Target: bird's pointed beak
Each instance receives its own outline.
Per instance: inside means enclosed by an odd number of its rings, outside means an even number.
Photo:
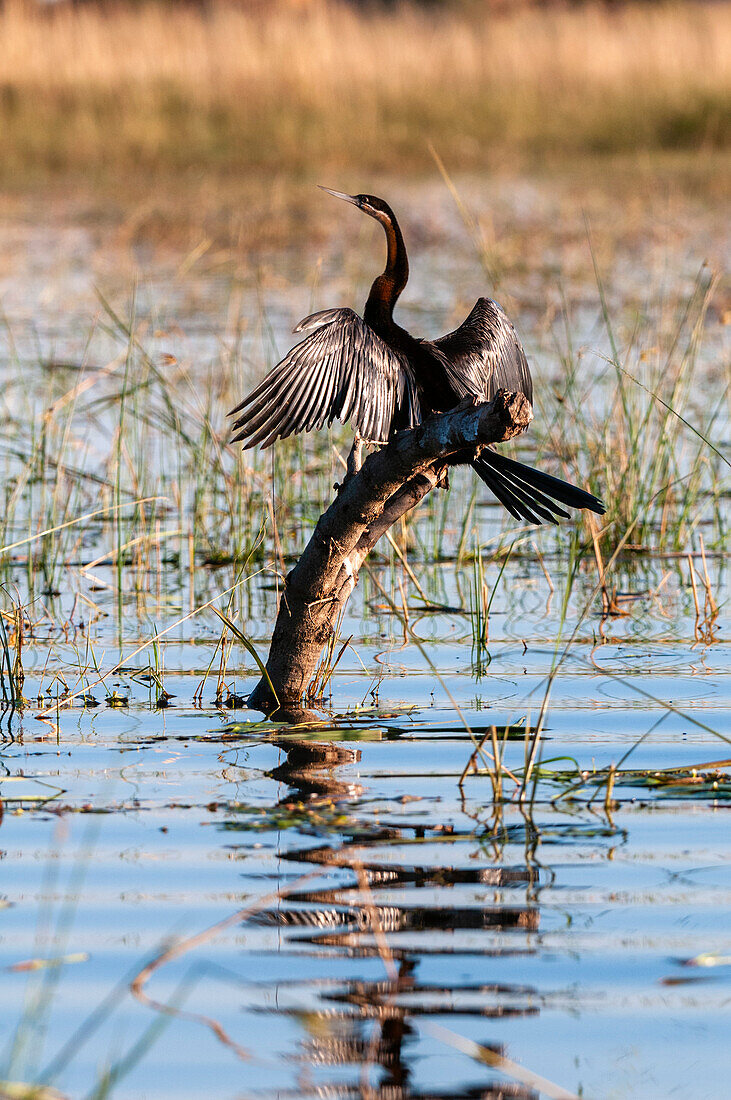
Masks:
[[[357,206],[358,204],[356,197],[348,194],[339,192],[320,185],[318,185],[319,188],[329,194]]]

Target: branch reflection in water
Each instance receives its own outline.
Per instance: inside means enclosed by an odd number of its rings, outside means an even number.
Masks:
[[[431,1016],[453,1025],[455,1017],[496,1019],[540,1014],[540,991],[528,985],[465,980],[454,967],[450,981],[419,980],[419,971],[425,957],[524,954],[536,951],[531,939],[540,927],[539,888],[543,872],[535,857],[540,837],[527,808],[524,813],[525,862],[516,866],[501,865],[505,842],[516,843],[516,829],[504,827],[501,806],[495,806],[489,826],[476,821],[482,841],[476,866],[390,861],[388,851],[406,847],[418,852],[420,843],[439,840],[446,855],[469,838],[448,829],[406,824],[378,828],[371,817],[350,830],[343,843],[317,845],[283,854],[286,860],[353,872],[344,886],[316,886],[289,893],[285,901],[253,914],[252,923],[280,927],[296,953],[382,959],[387,974],[378,977],[292,981],[286,1005],[275,1010],[296,1019],[304,1031],[296,1058],[302,1067],[299,1095],[347,1100],[351,1097],[379,1100],[510,1097],[537,1100],[539,1093],[531,1087],[495,1078],[485,1084],[424,1088],[413,1080],[414,1049],[419,1039],[419,1020]],[[345,801],[364,796],[363,787],[337,774],[343,766],[358,764],[361,750],[344,745],[301,738],[293,731],[274,740],[287,757],[269,776],[289,785],[281,805],[291,807],[296,799]],[[312,1085],[310,1069],[334,1066],[350,1069],[343,1081]],[[442,892],[456,888],[473,899],[467,904],[444,906]],[[499,899],[504,889],[523,892],[525,902],[508,904]],[[286,716],[305,720],[316,738],[316,712]],[[308,1008],[297,1007],[297,986],[307,993]],[[487,1041],[488,1049],[501,1056],[501,1045]],[[413,900],[415,890],[423,891],[423,904]],[[350,1080],[354,1069],[359,1069],[359,1081]],[[488,905],[486,893],[495,890]]]

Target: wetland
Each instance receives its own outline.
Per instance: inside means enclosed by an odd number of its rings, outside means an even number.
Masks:
[[[306,726],[273,721],[245,706],[267,652],[281,585],[340,479],[350,440],[345,428],[243,454],[228,442],[227,410],[291,345],[293,324],[317,308],[361,305],[383,258],[380,228],[331,207],[310,184],[262,189],[190,182],[91,193],[82,185],[3,193],[0,227],[2,468],[0,947],[4,1087],[7,1095],[48,1097],[437,1098],[715,1098],[727,1096],[731,904],[731,688],[728,646],[728,290],[720,278],[728,244],[716,153],[682,164],[671,157],[544,172],[368,182],[399,213],[412,257],[412,277],[398,311],[409,329],[432,337],[455,326],[483,292],[498,298],[514,320],[530,360],[537,395],[532,429],[507,449],[604,497],[608,515],[538,529],[516,524],[465,469],[405,518],[369,559],[320,671],[321,700]]]

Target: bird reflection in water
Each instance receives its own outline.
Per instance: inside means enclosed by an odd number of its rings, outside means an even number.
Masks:
[[[258,924],[279,927],[292,947],[308,955],[339,953],[350,959],[383,958],[387,973],[384,977],[292,982],[295,1001],[276,1010],[298,1020],[305,1034],[295,1058],[302,1068],[300,1088],[290,1096],[366,1100],[465,1100],[469,1098],[537,1100],[539,1094],[522,1085],[496,1080],[488,1084],[425,1089],[412,1080],[421,1021],[433,1016],[450,1022],[459,1017],[491,1019],[539,1015],[541,998],[537,989],[525,985],[461,979],[454,968],[455,980],[444,984],[419,979],[420,964],[428,957],[461,956],[495,957],[533,953],[532,934],[538,931],[540,916],[536,893],[543,871],[535,863],[536,832],[527,815],[524,830],[526,863],[507,867],[502,861],[505,840],[515,841],[515,830],[504,830],[499,810],[488,831],[490,845],[481,844],[480,861],[471,866],[393,862],[387,856],[398,847],[419,851],[414,841],[430,842],[430,851],[464,852],[466,842],[474,843],[478,834],[430,830],[426,825],[379,826],[361,822],[341,842],[281,853],[286,860],[353,872],[342,886],[303,889],[252,918]],[[338,768],[359,761],[360,751],[344,745],[297,739],[294,731],[276,742],[288,755],[272,776],[290,786],[286,798],[352,799],[354,785],[338,778]],[[316,1084],[310,1078],[314,1067],[348,1066],[349,1076],[340,1083]],[[501,903],[501,890],[524,893],[525,903]],[[463,904],[446,906],[441,893],[456,889]],[[296,992],[300,983],[309,1003],[307,1010],[297,1006]],[[485,904],[485,891],[494,889],[493,904]],[[354,1084],[350,1075],[359,1066],[361,1080]],[[374,1069],[381,1072],[377,1085],[370,1084]]]

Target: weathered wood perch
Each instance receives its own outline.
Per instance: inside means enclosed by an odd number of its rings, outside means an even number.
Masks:
[[[320,656],[356,584],[361,565],[380,537],[434,488],[444,483],[448,467],[474,454],[481,445],[503,442],[526,430],[532,418],[532,407],[524,395],[500,391],[492,402],[462,407],[430,418],[416,428],[401,432],[386,446],[369,455],[358,472],[346,479],[332,504],[320,518],[301,558],[286,578],[266,666],[269,681],[263,676],[248,699],[249,707],[271,713],[277,707],[299,706],[306,700]]]

